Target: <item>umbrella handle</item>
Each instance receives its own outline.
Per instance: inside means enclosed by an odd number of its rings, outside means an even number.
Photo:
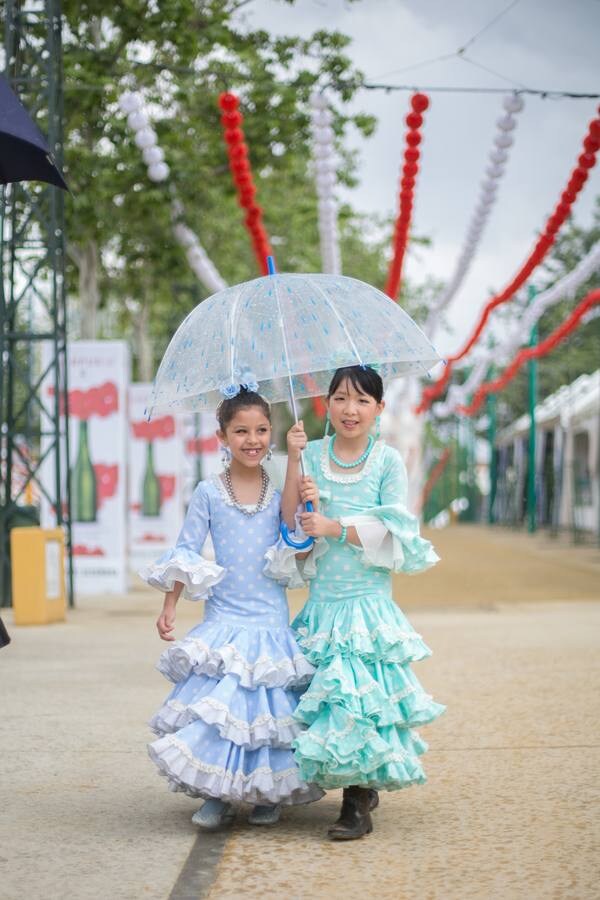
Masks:
[[[310,548],[314,543],[314,538],[308,537],[303,541],[297,541],[293,539],[294,532],[290,532],[286,523],[282,521],[280,530],[282,538],[287,545],[295,549],[302,550]],[[312,512],[314,508],[312,502],[307,501],[305,508],[307,512]]]

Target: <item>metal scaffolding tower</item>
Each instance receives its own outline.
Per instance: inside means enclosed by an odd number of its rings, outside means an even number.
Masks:
[[[10,529],[15,525],[36,524],[42,505],[65,531],[68,564],[67,581],[69,604],[73,604],[70,513],[68,423],[65,399],[67,392],[64,199],[62,190],[40,182],[27,182],[4,187],[0,203],[0,412],[2,426],[0,452],[0,605],[10,604]],[[61,17],[60,0],[5,0],[5,76],[46,137],[58,166],[62,169],[63,129]]]

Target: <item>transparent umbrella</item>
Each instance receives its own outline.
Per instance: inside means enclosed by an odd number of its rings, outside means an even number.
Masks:
[[[384,382],[409,373],[425,373],[441,360],[435,349],[409,315],[385,294],[364,282],[348,277],[323,274],[275,274],[271,263],[273,274],[227,288],[211,296],[194,308],[178,328],[167,348],[155,378],[148,414],[162,409],[200,411],[215,409],[224,396],[235,396],[241,384],[257,384],[259,392],[270,402],[296,399],[325,394],[334,371],[343,366],[376,364]]]
[[[277,274],[269,256],[269,275],[222,290],[199,304],[180,325],[167,348],[154,383],[147,417],[159,409],[198,411],[215,409],[224,397],[236,396],[242,385],[260,392],[270,403],[291,399],[294,417],[298,421],[296,399],[325,394],[334,371],[339,367],[376,364],[384,383],[405,373],[425,373],[440,360],[438,353],[409,315],[384,293],[354,278],[323,274]],[[283,539],[299,550],[311,546],[312,538],[297,543],[282,524]]]

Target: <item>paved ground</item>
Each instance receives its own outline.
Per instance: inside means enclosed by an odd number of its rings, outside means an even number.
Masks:
[[[0,653],[1,764],[0,843],[0,896],[5,900],[88,900],[154,898],[227,900],[241,898],[393,898],[397,900],[464,900],[471,898],[594,900],[600,896],[600,810],[598,785],[600,781],[600,601],[600,551],[574,549],[510,532],[462,526],[435,535],[445,563],[426,575],[399,580],[396,586],[415,626],[425,634],[436,655],[415,668],[427,688],[450,708],[426,733],[431,749],[425,760],[430,784],[381,798],[374,835],[360,842],[337,846],[323,840],[323,831],[337,810],[338,796],[334,791],[316,805],[286,812],[279,828],[256,831],[239,820],[230,834],[199,838],[189,819],[195,802],[166,792],[145,755],[145,723],[169,687],[152,666],[161,648],[152,626],[160,595],[136,589],[126,597],[86,599],[64,625],[11,629],[14,643]],[[197,619],[197,607],[184,603],[179,622],[180,635]]]

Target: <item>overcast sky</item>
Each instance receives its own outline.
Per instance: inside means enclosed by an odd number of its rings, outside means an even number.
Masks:
[[[369,80],[412,85],[511,87],[515,84],[534,88],[600,92],[600,0],[520,0],[468,48],[470,58],[504,76],[498,77],[456,58],[393,73],[428,59],[456,51],[510,4],[510,0],[369,0],[353,3],[336,0],[300,0],[292,7],[275,0],[255,0],[243,9],[250,24],[277,33],[307,35],[320,28],[338,29],[353,39],[348,54]],[[514,144],[494,209],[470,272],[453,304],[449,318],[456,333],[437,337],[438,350],[451,353],[473,323],[491,289],[500,289],[511,279],[533,245],[536,234],[564,188],[578,155],[586,126],[594,114],[599,101],[525,97],[525,110],[519,115]],[[407,274],[417,281],[430,274],[446,280],[454,268],[477,196],[501,109],[502,95],[483,95],[433,93],[425,124],[421,166],[416,189],[414,231],[432,238],[433,247],[408,260]],[[393,214],[409,94],[361,91],[351,108],[376,115],[379,124],[374,138],[355,140],[361,156],[360,187],[340,195],[362,211]],[[590,224],[594,196],[600,195],[600,168],[594,168],[574,211],[577,223]]]

